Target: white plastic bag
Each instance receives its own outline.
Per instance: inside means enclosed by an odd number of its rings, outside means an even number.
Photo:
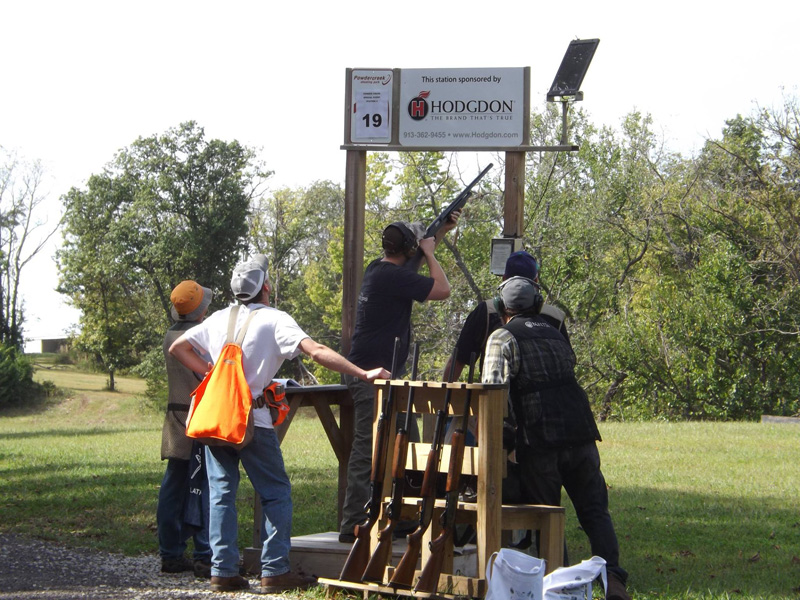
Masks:
[[[602,557],[594,556],[575,565],[558,568],[543,578],[543,600],[592,600],[592,583],[599,575],[602,580],[604,596],[607,590],[607,581],[606,562]]]
[[[546,564],[544,560],[513,549],[503,548],[498,552],[493,553],[489,558],[486,569],[487,590],[485,600],[542,600],[543,584],[543,578]]]

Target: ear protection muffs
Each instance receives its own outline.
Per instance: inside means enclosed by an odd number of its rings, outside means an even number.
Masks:
[[[502,297],[498,296],[493,298],[493,304],[495,312],[500,315],[505,315],[505,306]]]
[[[506,314],[506,307],[502,297],[502,290],[505,284],[512,279],[522,279],[529,282],[534,287],[535,291],[532,300],[532,306],[519,312],[538,314],[540,313],[544,304],[544,299],[540,292],[540,288],[538,284],[532,280],[521,276],[517,276],[505,281],[498,286],[498,290],[501,291],[501,295],[493,298],[493,305],[496,312],[501,315]]]
[[[387,226],[384,230],[382,241],[383,248],[391,252],[407,254],[415,250],[418,246],[418,241],[414,232],[403,222],[394,222]],[[397,249],[395,241],[387,237],[386,233],[390,228],[394,228],[400,231],[402,238],[402,245]]]
[[[538,292],[539,288],[537,284],[537,292],[534,297],[534,303],[531,310],[536,314],[540,314],[544,303],[544,299],[539,290]]]

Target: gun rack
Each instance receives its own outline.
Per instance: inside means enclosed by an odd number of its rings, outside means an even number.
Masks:
[[[376,425],[384,397],[392,386],[394,390],[393,412],[388,431],[396,431],[397,413],[406,410],[409,388],[415,387],[413,403],[415,414],[433,415],[443,408],[447,389],[452,389],[449,410],[451,416],[463,415],[467,389],[472,389],[470,412],[477,422],[477,445],[465,448],[462,476],[476,475],[477,497],[475,502],[459,502],[457,509],[457,522],[470,522],[476,529],[476,564],[473,573],[453,572],[453,545],[446,549],[444,564],[436,594],[427,594],[388,585],[394,565],[388,565],[383,580],[385,584],[357,583],[335,579],[319,579],[330,591],[339,588],[363,593],[365,599],[370,594],[423,597],[452,598],[460,597],[483,598],[486,593],[485,567],[490,556],[501,548],[502,532],[517,529],[539,530],[540,536],[540,554],[547,562],[547,573],[562,565],[564,542],[564,507],[536,505],[503,505],[501,492],[507,457],[502,445],[503,420],[507,413],[507,386],[498,385],[392,380],[377,380],[375,419]],[[420,561],[414,578],[415,582],[430,555],[429,544],[440,532],[440,515],[444,509],[444,500],[437,500],[432,521],[423,539]],[[430,447],[429,443],[410,443],[406,465],[407,470],[424,470]],[[389,442],[385,469],[383,496],[387,502],[391,494],[391,467],[393,462],[394,444]],[[410,516],[416,514],[420,499],[406,496],[403,510]],[[376,549],[378,533],[385,524],[385,501],[381,521],[372,528],[371,553]],[[449,464],[449,445],[444,445],[439,471],[446,474]]]

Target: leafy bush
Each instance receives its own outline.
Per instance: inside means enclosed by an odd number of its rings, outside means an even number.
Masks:
[[[33,380],[34,363],[18,349],[12,345],[1,343],[0,348],[0,407],[20,404],[31,399],[31,397],[40,395],[39,386]]]
[[[153,349],[147,353],[141,363],[132,369],[132,373],[146,380],[147,385],[145,395],[144,403],[147,409],[155,412],[163,414],[166,410],[168,402],[168,387],[166,370],[162,348],[160,346]]]
[[[53,363],[56,365],[71,365],[75,364],[75,359],[68,353],[64,352],[60,352],[55,355]]]

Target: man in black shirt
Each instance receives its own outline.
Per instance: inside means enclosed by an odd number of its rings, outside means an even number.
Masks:
[[[493,331],[502,326],[501,316],[496,308],[494,298],[478,304],[467,317],[463,326],[456,345],[458,352],[456,359],[455,372],[454,377],[457,379],[473,353],[479,360],[479,368],[483,362],[482,358],[488,337]],[[525,277],[539,283],[539,266],[537,260],[526,251],[518,251],[511,254],[507,260],[502,280],[504,281],[515,276]],[[552,325],[569,341],[569,337],[564,323],[565,313],[553,305],[545,304],[542,308],[542,316]],[[444,372],[449,373],[450,363],[449,359]]]
[[[382,233],[383,258],[372,261],[366,268],[358,299],[355,325],[348,360],[365,369],[382,367],[390,371],[395,337],[400,339],[400,357],[407,358],[411,339],[411,316],[413,301],[444,300],[450,296],[450,283],[434,255],[435,247],[445,234],[456,226],[460,212],[456,211],[434,237],[420,239],[424,231],[421,225],[396,222],[387,226]],[[373,384],[346,376],[345,380],[354,402],[354,437],[348,467],[347,484],[339,540],[346,543],[354,542],[354,527],[365,520],[365,506],[369,498],[375,389]],[[422,250],[431,276],[423,276],[405,265],[416,254],[417,249]]]

